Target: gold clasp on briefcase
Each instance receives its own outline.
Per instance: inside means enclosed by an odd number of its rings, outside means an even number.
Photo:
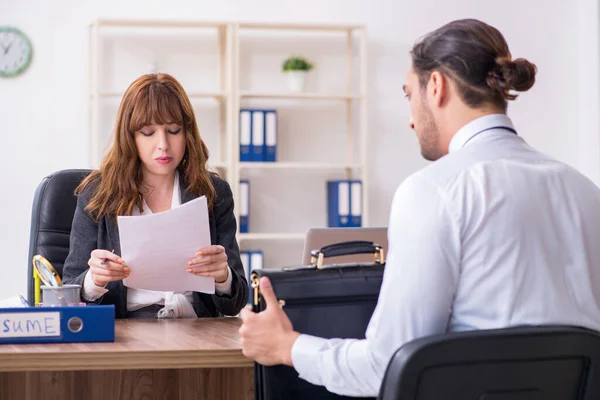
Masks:
[[[259,278],[257,274],[253,273],[251,276],[251,286],[253,290],[253,304],[258,307],[259,299]]]
[[[260,295],[259,286],[260,277],[255,273],[251,273],[251,285],[253,292],[253,304],[258,307],[259,299],[259,293]],[[281,307],[284,307],[286,303],[285,300],[280,299],[278,302]]]

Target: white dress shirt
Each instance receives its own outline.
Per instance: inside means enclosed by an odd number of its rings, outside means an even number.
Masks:
[[[359,396],[377,396],[388,361],[396,350],[413,339],[446,332],[542,324],[566,324],[600,330],[600,192],[596,186],[575,170],[534,150],[509,129],[514,129],[508,116],[496,114],[476,119],[459,130],[451,141],[448,155],[406,179],[397,190],[393,200],[388,228],[389,252],[378,303],[370,322],[364,340],[323,339],[301,334],[292,348],[293,363],[301,378],[340,394]]]
[[[193,292],[189,291],[180,293],[172,292],[153,291],[140,289],[127,288],[127,311],[134,311],[154,304],[163,305],[173,303],[178,303],[173,306],[180,311],[175,311],[173,316],[184,317],[194,317],[196,316],[191,305],[193,298]],[[83,298],[88,301],[93,301],[98,299],[108,291],[103,287],[95,285],[88,270],[84,280],[83,291]],[[231,271],[228,267],[228,276],[225,282],[219,283],[215,283],[215,291],[221,294],[230,294],[231,290],[232,278]],[[175,175],[171,207],[172,209],[181,205],[180,190],[178,172]],[[144,200],[142,212],[135,207],[132,215],[148,215],[153,213]]]

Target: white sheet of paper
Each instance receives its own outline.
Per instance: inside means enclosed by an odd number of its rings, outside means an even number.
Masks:
[[[118,221],[121,251],[121,256],[131,270],[130,276],[123,280],[124,285],[131,288],[161,291],[193,291],[215,294],[215,279],[210,277],[199,277],[186,272],[189,259],[195,257],[198,250],[211,245],[208,211],[206,196],[202,196],[171,210],[149,215],[131,216],[119,216]]]

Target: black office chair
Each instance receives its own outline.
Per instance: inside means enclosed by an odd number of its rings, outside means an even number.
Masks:
[[[405,345],[394,354],[386,370],[378,399],[383,400],[437,400],[441,399],[480,400],[600,400],[600,333],[573,327],[553,326],[549,327],[526,327],[444,334],[418,339]]]
[[[76,188],[85,177],[92,171],[80,169],[76,170],[62,170],[44,178],[37,188],[33,199],[28,260],[28,303],[34,305],[34,288],[32,259],[34,255],[41,255],[50,261],[58,273],[62,278],[62,271],[65,260],[69,252],[71,226],[77,202],[74,192]]]

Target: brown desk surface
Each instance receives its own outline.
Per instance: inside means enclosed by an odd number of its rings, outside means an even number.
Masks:
[[[235,318],[198,318],[196,319],[171,319],[167,320],[147,319],[117,320],[115,324],[115,342],[105,343],[84,343],[0,345],[0,371],[16,371],[101,370],[193,368],[251,367],[253,362],[242,355],[238,330],[242,320]]]

